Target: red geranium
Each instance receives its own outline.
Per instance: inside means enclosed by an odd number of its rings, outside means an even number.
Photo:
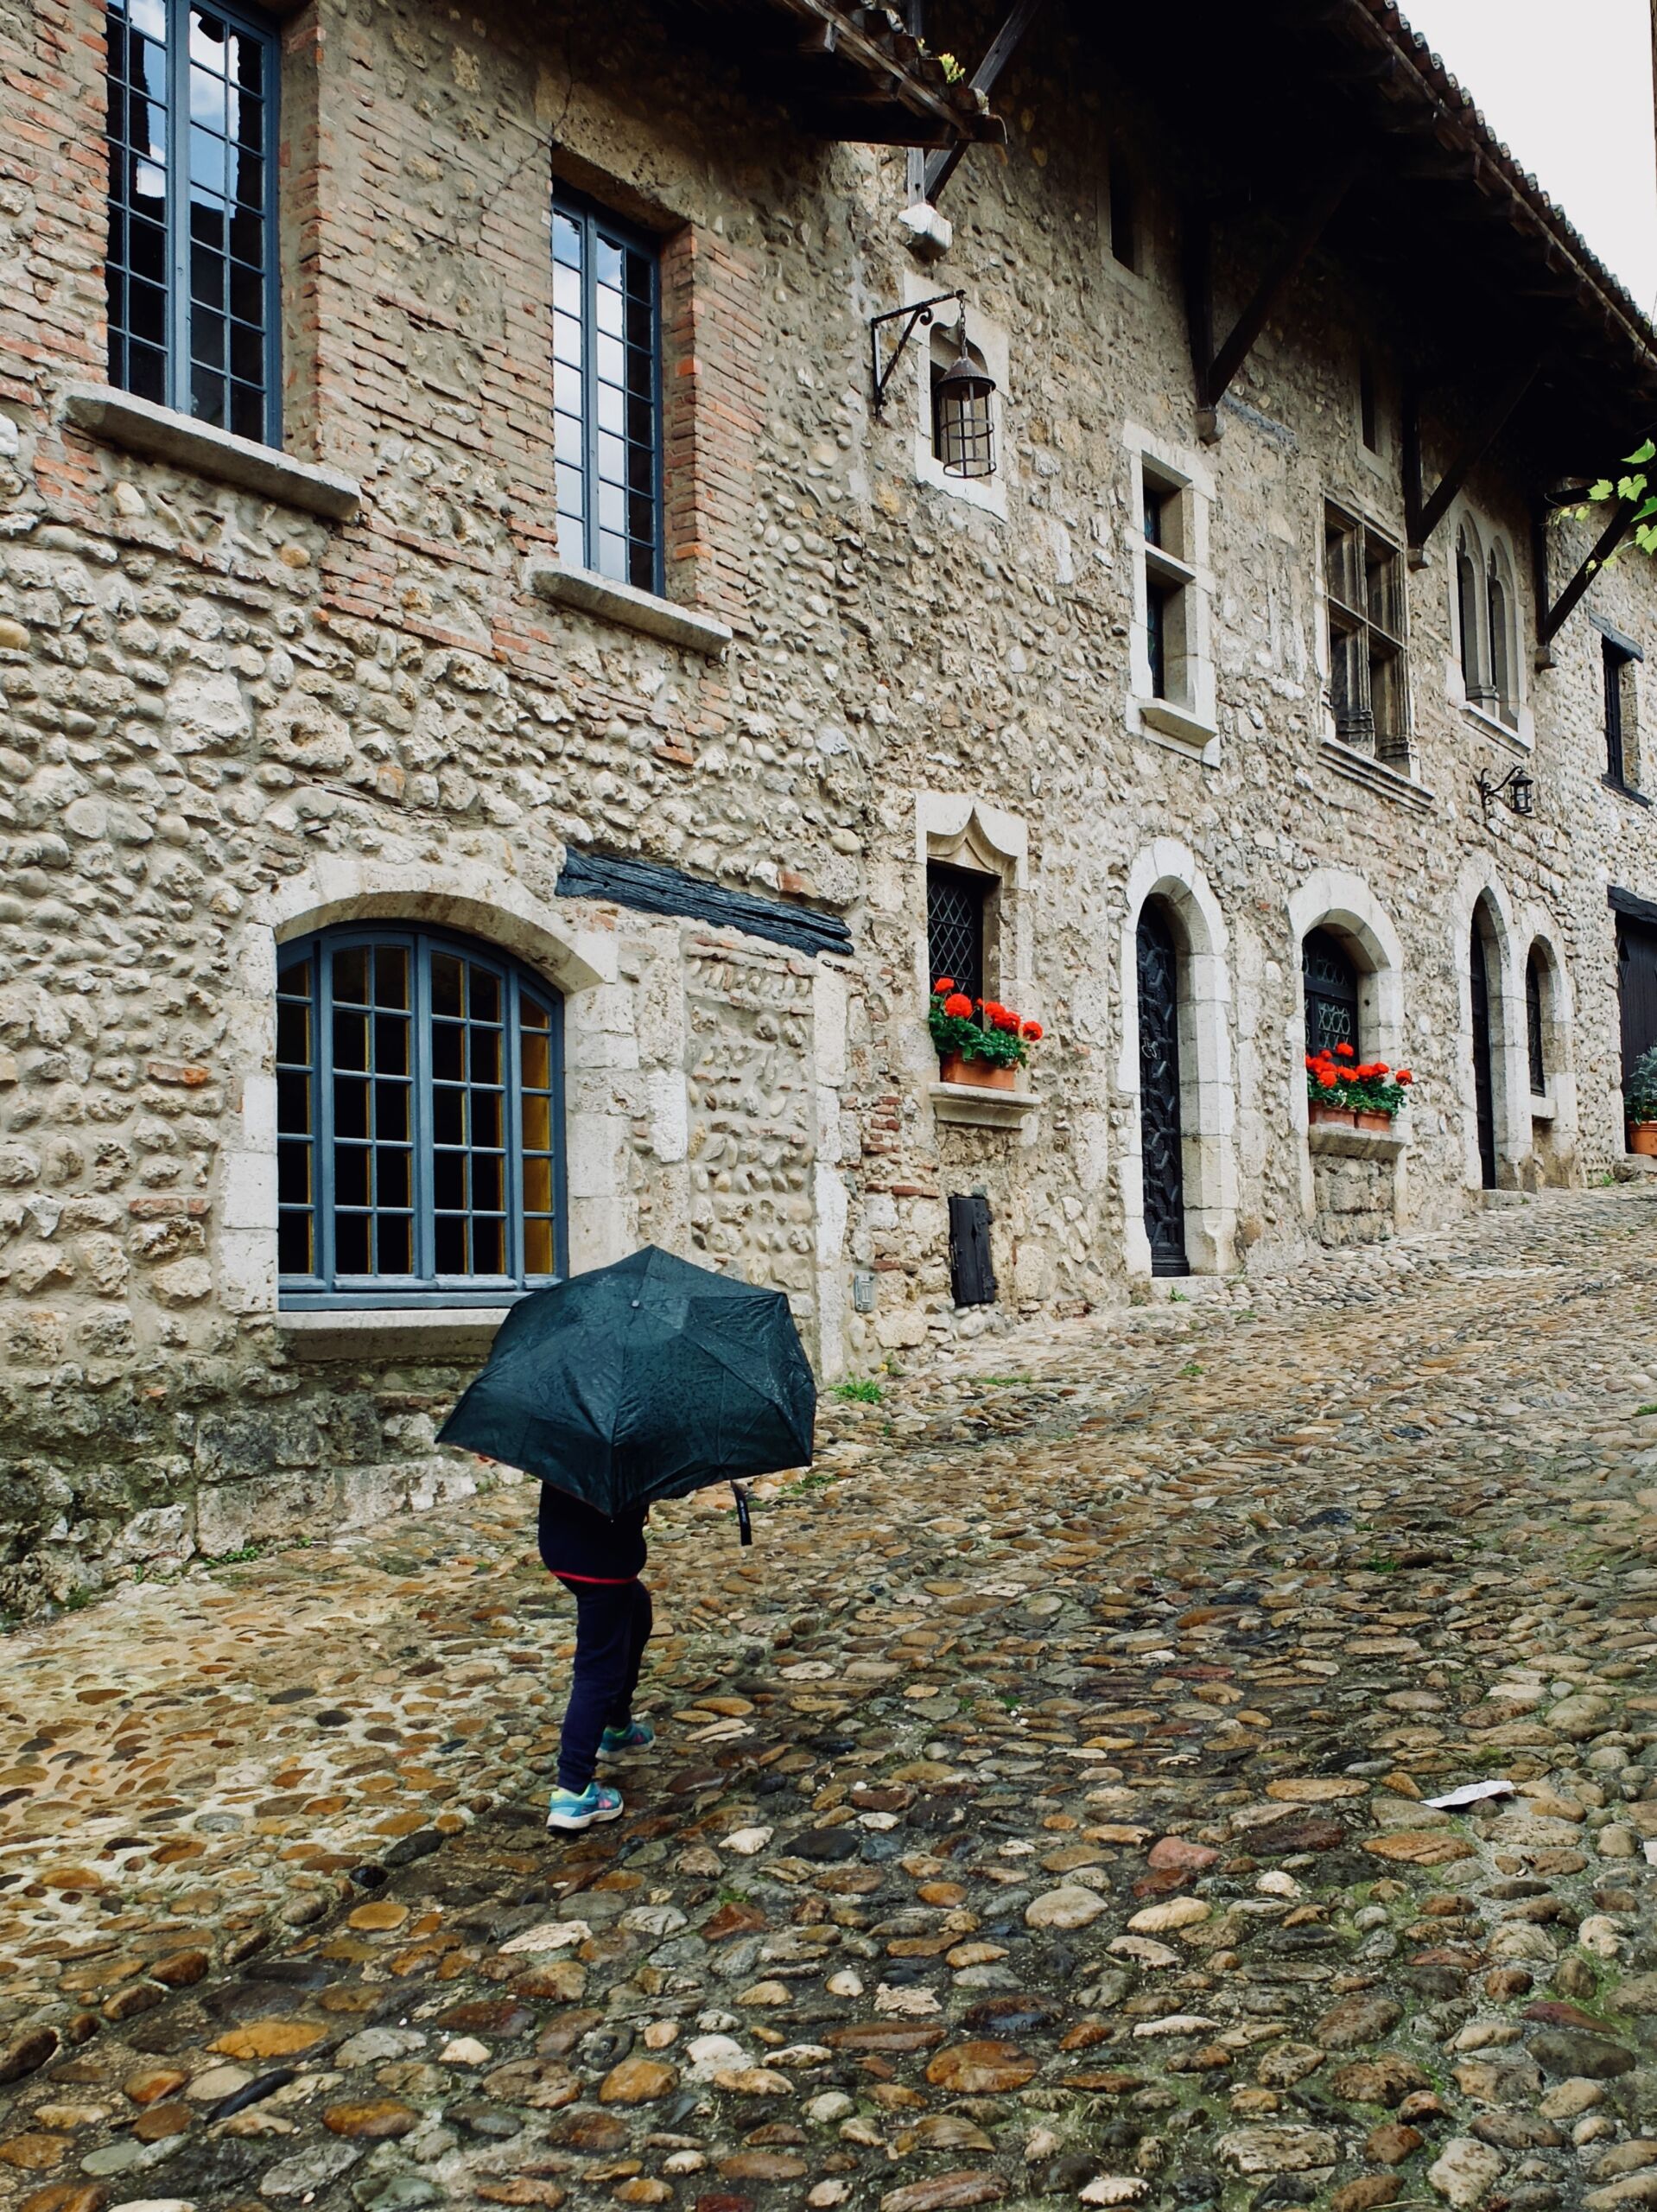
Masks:
[[[970,1018],[973,1009],[972,1001],[964,994],[955,992],[945,999],[943,1011],[950,1017],[960,1019]]]
[[[1324,1089],[1334,1089],[1338,1082],[1337,1072],[1331,1065],[1321,1064],[1314,1066],[1313,1072],[1317,1081]]]
[[[1396,1080],[1401,1084],[1407,1086],[1413,1083],[1413,1074],[1409,1069],[1401,1067],[1396,1071]]]
[[[1022,1024],[1021,1034],[1026,1039],[1032,1041],[1039,1041],[1044,1034],[1042,1025],[1035,1021],[1026,1021]]]
[[[934,995],[943,995],[955,992],[956,988],[955,979],[947,976],[937,979],[933,987]]]
[[[1345,1058],[1355,1058],[1355,1048],[1349,1043],[1343,1040],[1337,1043],[1334,1049],[1336,1056]]]

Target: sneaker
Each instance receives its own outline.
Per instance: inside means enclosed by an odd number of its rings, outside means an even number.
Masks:
[[[621,1727],[610,1727],[604,1730],[600,1741],[601,1753],[613,1756],[629,1751],[647,1750],[655,1745],[655,1731],[648,1721],[636,1719]]]
[[[556,1787],[550,1793],[546,1825],[549,1830],[578,1832],[597,1824],[620,1818],[625,1808],[619,1791],[594,1783],[580,1793]]]

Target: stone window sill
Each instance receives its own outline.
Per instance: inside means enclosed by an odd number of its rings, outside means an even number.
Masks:
[[[1406,1135],[1362,1129],[1334,1123],[1312,1123],[1306,1131],[1309,1153],[1314,1155],[1389,1163],[1397,1160],[1408,1147]]]
[[[407,1358],[481,1358],[486,1355],[510,1306],[393,1309],[374,1308],[279,1311],[275,1322],[291,1357],[305,1360]]]
[[[1521,753],[1527,754],[1533,750],[1533,745],[1519,728],[1482,709],[1464,700],[1461,702],[1462,711],[1468,721],[1480,734],[1495,739]]]
[[[1169,748],[1212,766],[1218,762],[1218,734],[1216,727],[1186,709],[1162,697],[1136,696],[1133,700],[1141,734],[1168,744]]]
[[[968,1127],[1016,1128],[1040,1109],[1043,1101],[1036,1093],[938,1082],[931,1084],[929,1090],[935,1121]]]
[[[1435,796],[1410,777],[1383,762],[1344,743],[1341,740],[1325,734],[1321,741],[1320,755],[1324,763],[1340,774],[1381,797],[1422,812],[1436,807]]]
[[[722,656],[733,634],[729,626],[705,613],[589,571],[556,562],[532,562],[528,579],[533,593],[555,603],[568,606],[713,658]]]
[[[1554,1102],[1546,1096],[1532,1094],[1529,1108],[1530,1116],[1533,1122],[1551,1123],[1556,1119],[1557,1109]]]
[[[1618,796],[1641,807],[1649,808],[1653,803],[1650,798],[1625,782],[1608,774],[1601,777],[1600,780],[1603,787]]]
[[[62,411],[67,421],[98,441],[232,485],[261,497],[335,521],[349,520],[361,504],[357,480],[328,466],[302,461],[110,387],[77,385],[66,392]]]

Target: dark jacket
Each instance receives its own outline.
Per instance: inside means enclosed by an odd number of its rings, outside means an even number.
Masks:
[[[541,1557],[549,1572],[575,1580],[620,1583],[634,1579],[646,1564],[644,1527],[649,1508],[642,1505],[610,1518],[574,1497],[545,1483],[542,1484],[537,1535]]]

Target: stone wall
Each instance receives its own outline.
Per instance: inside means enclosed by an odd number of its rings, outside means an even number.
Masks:
[[[571,1263],[597,1265],[649,1237],[785,1288],[828,1376],[986,1325],[951,1306],[946,1198],[987,1193],[1004,1311],[1070,1311],[1122,1300],[1150,1265],[1140,1214],[1133,931],[1146,899],[1163,900],[1183,932],[1188,1194],[1195,1265],[1284,1268],[1328,1232],[1304,1117],[1298,940],[1329,917],[1365,952],[1374,1049],[1413,1062],[1407,1220],[1450,1221],[1474,1200],[1465,942],[1481,899],[1495,938],[1502,1179],[1565,1181],[1605,1166],[1621,1145],[1609,882],[1657,898],[1647,812],[1603,787],[1597,636],[1579,613],[1526,685],[1522,746],[1473,715],[1457,695],[1447,524],[1408,583],[1414,785],[1353,772],[1327,746],[1319,574],[1325,496],[1403,538],[1390,307],[1333,261],[1314,261],[1245,367],[1214,447],[1197,442],[1174,220],[1180,174],[1146,145],[1140,271],[1117,268],[1101,214],[1104,148],[1133,133],[1062,13],[1044,22],[1007,80],[1008,159],[973,152],[949,189],[956,243],[939,270],[917,272],[905,246],[902,154],[816,145],[717,59],[686,55],[668,8],[433,15],[405,0],[315,0],[285,25],[288,448],[359,480],[360,509],[338,524],[67,429],[64,391],[102,375],[100,10],[68,0],[0,24],[0,1605],[19,1611],[139,1560],[225,1549],[476,1480],[431,1437],[479,1347],[414,1325],[299,1328],[275,1286],[271,1000],[277,942],[339,920],[429,919],[502,947],[566,995]],[[554,171],[663,238],[670,597],[731,626],[729,652],[709,657],[536,595],[530,569],[553,547],[547,194]],[[1006,1128],[949,1119],[925,1034],[924,866],[962,844],[1000,880],[994,984],[1047,1028],[1029,1077],[1040,1103]],[[922,361],[906,360],[883,419],[868,404],[866,322],[917,281],[968,291],[969,325],[1003,361],[998,511],[921,479]],[[1200,744],[1155,731],[1135,707],[1134,455],[1172,455],[1200,496],[1214,721]],[[628,854],[846,918],[855,950],[842,962],[556,893],[568,846]],[[1539,936],[1552,953],[1549,1120],[1533,1123],[1522,1057],[1523,961]],[[1527,457],[1499,449],[1468,488],[1470,510],[1526,544]],[[1223,241],[1220,314],[1239,304],[1274,238],[1245,213]],[[1637,638],[1650,625],[1648,575],[1631,561],[1595,582],[1593,605]],[[1523,756],[1538,778],[1536,816],[1483,815],[1473,776]],[[1355,396],[1357,337],[1382,360],[1383,452],[1362,448]],[[1471,384],[1425,426],[1430,473],[1481,396]],[[1560,574],[1586,526],[1563,524]]]

